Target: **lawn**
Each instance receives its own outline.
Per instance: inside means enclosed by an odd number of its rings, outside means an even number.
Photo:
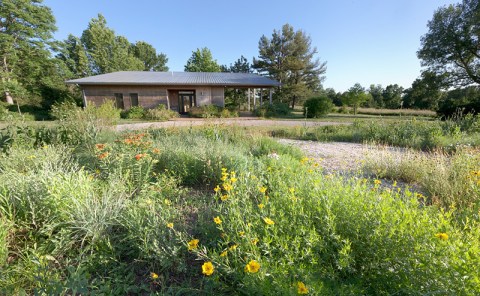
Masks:
[[[408,189],[384,189],[378,180],[324,174],[320,165],[313,159],[305,158],[300,150],[279,144],[272,138],[245,128],[210,125],[196,128],[147,130],[133,133],[119,133],[103,128],[97,122],[75,121],[51,129],[31,128],[30,133],[4,129],[0,162],[0,294],[70,295],[74,294],[115,295],[135,294],[146,295],[294,295],[430,294],[453,295],[474,295],[480,293],[478,267],[480,263],[480,231],[479,222],[480,168],[476,159],[467,157],[476,150],[451,151],[465,156],[457,163],[468,163],[462,176],[454,180],[462,183],[461,189],[472,193],[467,201],[461,204],[462,194],[450,203],[444,203],[411,193]]]

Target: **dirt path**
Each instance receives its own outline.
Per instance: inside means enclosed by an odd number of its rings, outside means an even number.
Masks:
[[[223,118],[207,119],[185,118],[176,118],[176,119],[164,122],[150,122],[142,123],[122,124],[117,126],[117,131],[130,130],[134,130],[150,128],[180,127],[198,126],[208,124],[232,125],[237,126],[260,126],[271,127],[278,126],[293,127],[297,126],[301,127],[303,126],[312,127],[317,126],[336,125],[349,124],[351,123],[337,122],[325,122],[306,120],[279,120],[259,119],[256,117],[241,117],[237,118]]]

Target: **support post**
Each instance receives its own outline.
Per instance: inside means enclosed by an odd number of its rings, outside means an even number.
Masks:
[[[167,109],[170,110],[170,104],[168,90],[167,91]]]
[[[82,89],[82,96],[84,108],[88,107],[87,106],[87,101],[85,93],[85,91],[86,90]]]
[[[260,106],[264,105],[263,104],[263,88],[261,88],[260,91]]]
[[[248,105],[247,110],[250,111],[251,98],[250,89],[249,87],[248,90]]]
[[[270,106],[272,103],[272,94],[273,92],[271,87],[269,90],[269,100]]]
[[[253,92],[253,102],[254,108],[252,109],[256,110],[256,90],[254,87]]]

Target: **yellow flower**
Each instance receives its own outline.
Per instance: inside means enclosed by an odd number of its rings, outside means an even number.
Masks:
[[[227,179],[227,175],[223,175],[220,179],[221,181],[225,181]]]
[[[164,199],[165,206],[166,205],[168,206],[171,205],[171,201],[168,199]]]
[[[224,201],[228,199],[228,195],[222,195],[221,198],[222,201]]]
[[[227,251],[225,251],[221,253],[220,256],[221,257],[225,257],[227,255]]]
[[[381,180],[376,179],[375,181],[374,179],[374,184],[376,185],[380,185],[382,183]]]
[[[213,262],[207,261],[209,262],[205,262],[202,266],[202,272],[204,275],[209,276],[214,273],[214,267],[212,263]]]
[[[292,195],[295,191],[295,188],[291,187],[290,189],[289,187],[289,191]]]
[[[227,172],[227,168],[221,168],[222,173],[223,172]]]
[[[222,221],[219,216],[215,217],[213,220],[216,224],[221,224],[222,222]]]
[[[151,272],[150,275],[151,279],[155,280],[156,279],[159,277],[158,274],[157,274],[153,272]]]
[[[265,193],[267,189],[267,188],[263,186],[258,190],[262,193]]]
[[[254,273],[258,272],[260,268],[260,264],[256,261],[255,260],[251,260],[245,267],[245,272]]]
[[[240,231],[237,233],[241,236],[244,236],[245,234],[245,232],[244,231]]]
[[[261,204],[258,204],[258,208],[263,209],[264,208],[264,204],[263,203],[259,203]]]
[[[231,183],[235,183],[237,180],[237,178],[233,177],[230,179]]]
[[[230,252],[231,251],[235,251],[238,246],[237,244],[233,244],[233,245],[229,247]]]
[[[214,189],[215,192],[221,191],[219,190],[221,189],[219,185],[217,185]]]
[[[173,229],[174,225],[173,223],[167,223],[167,227]]]
[[[256,238],[254,239],[252,239],[251,242],[253,245],[258,245],[256,244],[260,241]]]
[[[443,240],[448,240],[449,237],[447,233],[437,233],[435,236],[440,239]]]
[[[229,184],[223,184],[223,188],[227,191],[231,191],[233,188],[233,186]]]
[[[308,294],[308,289],[304,283],[299,281],[298,283],[297,281],[297,293],[300,294]]]
[[[268,225],[273,225],[275,224],[274,221],[269,218],[265,217],[264,219],[263,217],[264,222]]]
[[[198,247],[199,239],[192,239],[192,240],[188,242],[188,249],[189,251],[192,250],[196,249]]]

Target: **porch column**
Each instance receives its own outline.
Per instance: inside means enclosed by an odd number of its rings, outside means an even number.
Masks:
[[[269,90],[269,100],[270,106],[272,103],[272,94],[273,92],[271,87]]]
[[[250,111],[251,97],[249,96],[251,96],[250,92],[250,88],[248,88],[248,103],[247,110]]]
[[[256,110],[256,88],[254,88],[253,91],[253,100],[254,110]]]
[[[168,90],[167,91],[167,109],[170,110],[170,104]]]
[[[84,107],[85,109],[87,106],[87,101],[85,91],[86,90],[82,89],[82,96]]]
[[[263,88],[261,88],[260,91],[260,106],[264,105],[263,104]]]

